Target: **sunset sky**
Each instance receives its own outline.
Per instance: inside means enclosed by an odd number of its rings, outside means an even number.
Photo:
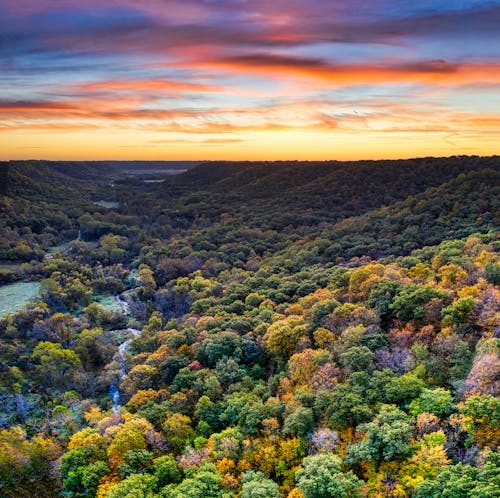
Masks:
[[[500,1],[369,0],[0,0],[0,159],[40,158],[53,159],[350,159],[466,154],[500,154]]]

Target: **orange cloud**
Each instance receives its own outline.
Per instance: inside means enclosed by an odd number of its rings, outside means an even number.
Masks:
[[[225,72],[249,74],[286,80],[292,77],[299,77],[336,86],[374,85],[385,84],[404,84],[465,85],[477,83],[484,84],[500,84],[500,63],[451,63],[441,60],[413,62],[409,63],[351,64],[337,64],[328,62],[322,59],[288,56],[260,53],[256,54],[229,57],[209,60],[195,60],[177,65],[197,69],[216,68]]]
[[[0,131],[5,132],[20,130],[61,131],[72,129],[136,130],[142,132],[183,134],[187,137],[200,137],[196,140],[186,138],[185,143],[201,143],[222,144],[244,140],[253,133],[265,132],[314,131],[324,133],[345,133],[363,135],[377,133],[426,133],[431,134],[470,133],[474,131],[489,133],[500,131],[500,114],[477,114],[457,111],[440,104],[421,101],[400,103],[385,99],[363,99],[339,102],[317,99],[276,103],[243,108],[231,107],[174,109],[152,107],[151,101],[134,96],[112,99],[108,96],[97,99],[77,99],[60,102],[35,101],[27,102],[0,102]],[[235,137],[226,138],[227,134],[240,134]],[[215,135],[207,139],[201,138],[208,135]],[[174,143],[180,143],[177,137]]]
[[[85,91],[114,91],[153,92],[180,93],[216,93],[225,92],[224,88],[215,86],[183,81],[156,79],[149,79],[147,80],[109,80],[90,83],[80,85],[75,88]]]

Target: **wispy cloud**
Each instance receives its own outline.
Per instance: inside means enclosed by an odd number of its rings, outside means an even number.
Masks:
[[[142,144],[220,148],[222,156],[228,147],[253,143],[256,134],[281,134],[304,131],[337,137],[344,133],[365,135],[392,135],[401,142],[401,136],[434,136],[450,147],[460,147],[465,137],[491,149],[492,137],[500,135],[500,47],[497,42],[500,13],[498,2],[475,0],[452,2],[424,0],[420,2],[341,0],[250,0],[185,0],[181,2],[118,0],[58,1],[0,0],[0,127],[3,152],[33,146],[34,131],[42,131],[56,142],[59,133],[138,133]],[[6,139],[15,135],[17,142]]]

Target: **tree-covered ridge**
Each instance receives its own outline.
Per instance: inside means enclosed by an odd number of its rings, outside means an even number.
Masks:
[[[428,158],[400,161],[319,162],[221,163],[208,163],[191,170],[184,175],[172,178],[162,186],[162,194],[170,196],[170,209],[178,216],[183,213],[190,219],[199,216],[214,218],[229,210],[236,221],[253,226],[276,228],[297,227],[321,222],[334,222],[350,216],[355,216],[376,208],[389,205],[456,178],[460,174],[489,168],[499,172],[500,162],[498,157],[483,158],[456,157],[452,158]]]
[[[107,211],[85,207],[75,223],[85,236],[68,250],[25,264],[23,275],[42,280],[41,301],[0,321],[0,426],[0,495],[8,497],[49,496],[114,498],[133,497],[385,497],[495,497],[499,495],[500,389],[500,276],[498,228],[498,168],[486,167],[464,173],[389,206],[354,217],[326,222],[321,218],[303,230],[278,231],[262,221],[255,226],[238,222],[246,208],[233,213],[234,199],[220,206],[223,216],[179,214],[177,200],[161,198],[168,185],[134,188],[129,180],[117,189],[120,208]],[[128,314],[104,303],[117,293],[128,302]],[[109,388],[119,382],[121,407],[113,413]],[[128,340],[124,376],[118,346]],[[210,175],[205,167],[188,175]],[[142,331],[136,339],[128,327]]]
[[[120,172],[107,163],[106,168],[100,169],[100,163],[75,163],[36,161],[13,161],[0,163],[0,183],[2,187],[0,194],[0,262],[17,263],[40,261],[50,248],[59,246],[71,239],[76,239],[78,233],[87,230],[92,234],[119,233],[126,233],[130,226],[138,222],[137,218],[132,219],[98,205],[94,201],[110,195],[110,183]],[[0,277],[7,278],[4,271]],[[12,280],[17,276],[9,275]]]
[[[47,248],[76,237],[78,230],[78,217],[92,208],[89,199],[94,187],[90,184],[62,173],[42,162],[23,162],[19,163],[1,163],[0,168],[0,182],[2,186],[0,193],[0,260],[27,262],[36,259],[41,259]]]
[[[487,169],[462,174],[448,182],[389,206],[378,209],[358,217],[345,219],[331,227],[323,228],[322,233],[314,238],[307,248],[310,254],[322,256],[322,260],[332,260],[336,257],[349,258],[356,256],[382,257],[393,254],[405,254],[419,247],[433,245],[447,239],[461,238],[477,231],[486,232],[500,226],[500,170]]]
[[[274,266],[272,272],[296,272],[307,266],[341,263],[353,257],[366,256],[376,258],[392,255],[402,255],[423,246],[437,244],[443,240],[464,237],[473,233],[493,230],[500,225],[500,170],[488,169],[461,174],[455,179],[393,204],[358,216],[345,218],[336,223],[319,222],[294,229],[289,227],[283,230],[276,230],[264,224],[254,227],[244,222],[233,211],[225,212],[213,221],[198,218],[191,222],[180,223],[185,229],[174,230],[180,220],[160,215],[156,221],[162,220],[153,229],[153,233],[161,236],[148,242],[147,251],[143,248],[142,262],[155,266],[155,270],[163,283],[165,273],[182,276],[198,269],[213,275],[232,266],[254,268],[263,258]],[[169,238],[163,239],[161,232],[171,234]]]

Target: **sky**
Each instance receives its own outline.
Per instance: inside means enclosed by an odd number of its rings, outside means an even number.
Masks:
[[[219,159],[270,160],[369,159],[461,155],[500,154],[500,1],[351,0],[0,0],[0,159],[129,159],[202,160]]]

